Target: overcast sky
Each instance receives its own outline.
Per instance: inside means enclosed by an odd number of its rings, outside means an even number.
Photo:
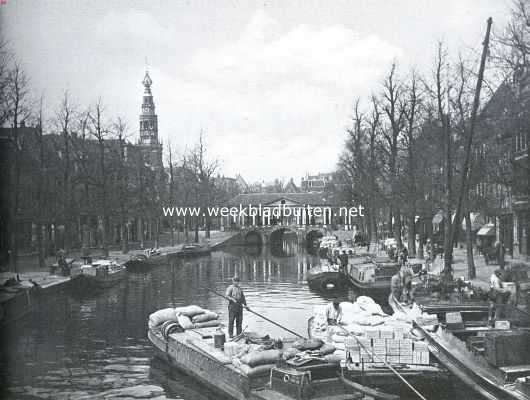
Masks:
[[[220,159],[224,175],[232,176],[240,172],[248,182],[294,177],[296,183],[307,173],[329,172],[334,169],[346,136],[345,130],[350,124],[354,97],[365,97],[378,86],[393,59],[397,59],[404,73],[413,66],[424,71],[432,59],[437,41],[444,40],[453,52],[480,47],[487,17],[492,16],[498,30],[506,22],[510,0],[394,0],[350,0],[252,1],[248,0],[146,1],[101,1],[5,0],[0,9],[2,30],[24,65],[36,93],[45,95],[49,110],[54,108],[66,88],[81,108],[102,96],[108,118],[120,115],[126,119],[132,136],[136,141],[146,56],[148,61],[159,122],[159,135],[164,143],[170,142],[180,153],[197,142],[200,130],[204,131],[210,157]]]

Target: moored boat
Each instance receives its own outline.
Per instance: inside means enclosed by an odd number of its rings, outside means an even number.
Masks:
[[[307,272],[307,281],[310,287],[321,290],[330,290],[339,288],[345,286],[347,283],[347,278],[340,270],[339,265],[326,262],[322,260],[322,264],[311,268]]]
[[[133,271],[149,268],[153,267],[162,263],[167,260],[167,253],[162,251],[158,249],[146,249],[140,253],[134,254],[131,258],[126,264],[127,268]]]
[[[421,338],[414,335],[412,323],[396,319],[383,313],[380,307],[368,297],[362,296],[354,303],[344,302],[340,304],[342,316],[340,325],[327,325],[322,311],[317,311],[316,315],[308,320],[308,336],[322,338],[345,352],[344,360],[341,364],[343,368],[343,374],[351,380],[368,386],[380,388],[385,391],[395,393],[405,392],[409,389],[403,385],[402,379],[395,374],[395,370],[411,384],[425,392],[432,393],[439,389],[448,383],[449,375],[446,369],[430,356],[426,345]]]
[[[75,264],[71,270],[71,276],[78,288],[104,288],[111,287],[121,282],[126,276],[126,266],[119,263],[114,260],[102,259],[96,259],[90,264]]]
[[[44,306],[48,306],[52,302],[56,300],[70,288],[70,277],[65,276],[51,275],[44,273],[31,273],[29,274],[17,274],[17,278],[10,278],[8,283],[0,286],[0,326],[6,325],[19,319]]]
[[[234,349],[249,346],[235,342],[226,342],[222,348],[218,337],[226,337],[219,328],[203,327],[195,327],[184,330],[175,325],[181,326],[180,318],[178,323],[167,321],[156,327],[150,322],[148,337],[155,348],[156,355],[171,366],[190,376],[220,396],[241,400],[245,399],[262,400],[285,399],[324,399],[336,400],[361,399],[365,393],[377,399],[392,400],[399,398],[341,378],[337,367],[335,377],[320,378],[309,370],[299,370],[281,362],[281,357],[274,361],[275,356],[264,364],[252,364],[243,357],[235,356]],[[262,360],[265,355],[282,354],[280,350],[275,350],[277,342],[273,341],[275,349],[263,350]],[[241,335],[238,340],[244,339],[246,335]],[[290,342],[287,338],[284,343]]]
[[[484,399],[507,399],[530,400],[530,319],[527,313],[510,306],[504,306],[505,319],[497,321],[494,327],[488,325],[488,303],[462,304],[426,305],[422,308],[429,317],[414,315],[414,324],[427,340],[431,353],[455,376]],[[410,308],[400,308],[397,312],[408,313]]]
[[[387,259],[375,258],[359,256],[350,261],[348,267],[348,278],[351,283],[359,289],[368,290],[370,289],[375,290],[386,290],[390,288],[391,279],[393,275],[399,271],[399,266],[398,264]]]
[[[182,247],[181,251],[175,254],[178,256],[186,257],[201,256],[210,254],[212,250],[210,246],[209,245],[194,243],[192,244],[187,244]]]

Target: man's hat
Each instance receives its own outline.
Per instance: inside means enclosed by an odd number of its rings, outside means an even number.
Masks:
[[[232,279],[233,282],[240,282],[240,279],[236,274]]]

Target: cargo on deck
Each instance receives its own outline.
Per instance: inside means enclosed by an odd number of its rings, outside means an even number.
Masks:
[[[394,400],[399,396],[386,394],[359,384],[350,382],[346,378],[339,376],[338,366],[342,357],[336,355],[337,349],[321,340],[317,339],[272,338],[267,335],[261,335],[245,332],[230,341],[225,341],[227,336],[217,314],[197,306],[192,305],[184,307],[168,308],[153,312],[149,318],[148,338],[155,347],[157,355],[172,366],[191,376],[217,393],[239,400],[248,399],[309,399],[324,398],[332,400],[362,399],[366,393],[375,399]],[[311,368],[299,369],[291,362],[297,358],[318,360],[319,364],[335,366],[335,376],[319,377],[316,369],[314,374]],[[200,325],[206,323],[216,324],[216,327],[204,327]]]

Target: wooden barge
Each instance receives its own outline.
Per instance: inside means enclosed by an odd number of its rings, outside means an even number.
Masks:
[[[150,249],[138,254],[133,255],[130,260],[126,264],[130,271],[139,271],[151,268],[168,262],[169,257],[180,257],[184,258],[204,256],[211,254],[212,249],[209,245],[195,244],[183,245],[181,249],[177,250],[173,248],[173,250],[157,250]]]
[[[74,283],[79,290],[96,288],[97,289],[102,289],[111,287],[117,285],[125,279],[127,270],[126,266],[119,263],[113,260],[99,259],[100,260],[95,260],[90,264],[75,264],[71,271],[71,275],[74,280]]]
[[[476,303],[468,304],[427,304],[422,307],[424,312],[437,316],[439,322],[435,324],[423,322],[422,318],[416,318],[414,324],[427,340],[430,352],[456,377],[486,400],[530,400],[530,384],[518,379],[530,376],[530,363],[523,360],[524,356],[530,356],[530,321],[528,315],[513,307],[505,306],[506,318],[495,327],[488,326],[488,304],[484,303],[480,304]],[[508,346],[504,349],[495,349],[496,337],[506,335]],[[513,356],[502,356],[503,350],[508,350]],[[520,361],[513,360],[521,357]]]
[[[6,325],[20,319],[43,306],[48,304],[56,300],[69,290],[71,281],[70,277],[43,274],[33,275],[29,278],[35,283],[33,284],[27,280],[26,274],[20,274],[26,285],[20,285],[8,287],[3,287],[0,291],[0,326]]]
[[[194,257],[203,256],[211,254],[212,250],[209,245],[197,244],[188,244],[184,245],[180,251],[174,254],[175,256],[180,257]]]
[[[156,356],[167,362],[170,366],[190,376],[220,396],[232,399],[243,400],[286,400],[290,399],[317,400],[337,400],[362,399],[366,394],[376,399],[397,400],[398,396],[386,394],[350,381],[338,375],[338,367],[336,377],[326,378],[317,378],[311,375],[307,370],[298,370],[290,368],[258,368],[255,373],[247,374],[232,364],[232,360],[221,350],[214,347],[213,339],[206,339],[209,335],[200,334],[211,327],[178,333],[171,333],[165,338],[159,328],[150,328],[147,336],[155,348]]]

